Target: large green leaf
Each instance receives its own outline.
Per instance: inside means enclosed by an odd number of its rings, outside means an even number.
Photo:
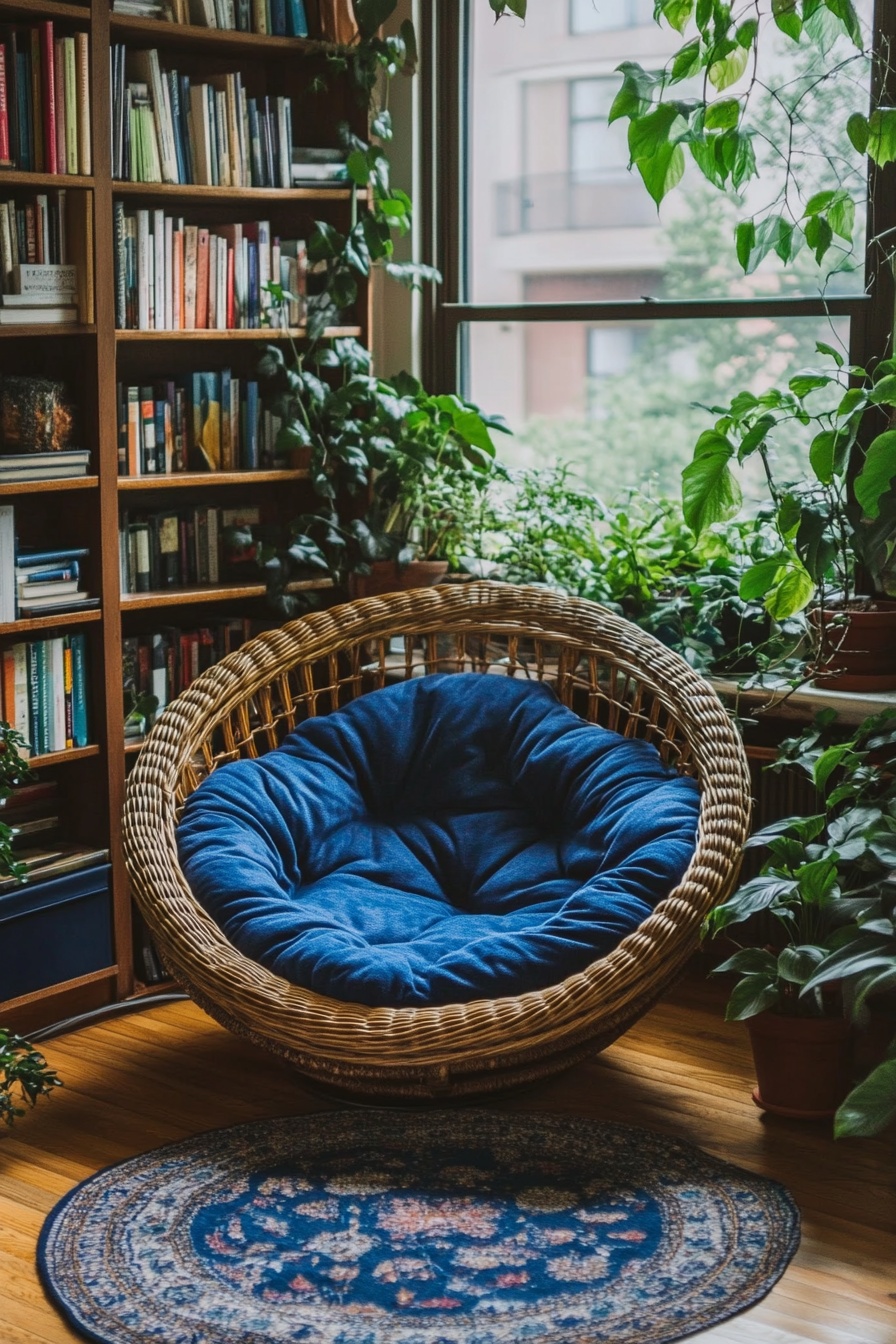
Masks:
[[[802,20],[798,12],[797,0],[772,0],[772,12],[775,22],[779,29],[797,43],[800,39],[802,32]]]
[[[668,144],[659,148],[651,157],[637,160],[636,165],[648,192],[658,207],[664,198],[682,179],[685,169],[685,154],[680,144]]]
[[[679,33],[683,32],[694,10],[694,0],[659,0],[655,6],[657,18],[662,17]]]
[[[868,122],[868,138],[867,153],[878,166],[883,167],[896,159],[896,108],[880,107],[873,112]]]
[[[863,1137],[878,1133],[887,1127],[896,1117],[896,1059],[890,1058],[881,1064],[849,1094],[836,1113],[834,1127],[835,1137]]]
[[[725,1011],[725,1021],[744,1020],[776,1006],[779,998],[777,983],[775,977],[762,973],[746,975],[734,988]]]
[[[736,99],[727,99],[717,101],[709,105],[706,109],[704,124],[706,130],[717,129],[723,130],[732,129],[737,126],[740,116],[740,102]]]
[[[776,956],[771,952],[762,948],[748,947],[741,949],[718,966],[712,969],[711,974],[715,975],[729,973],[774,975],[776,968]]]
[[[807,606],[815,591],[815,582],[802,563],[794,559],[773,590],[766,599],[765,608],[775,620],[783,620],[796,614]]]
[[[872,441],[866,454],[862,469],[854,484],[855,496],[866,517],[873,519],[878,516],[881,500],[896,476],[896,430],[887,430]]]
[[[754,564],[742,575],[738,589],[739,596],[745,601],[751,601],[765,596],[774,586],[782,568],[790,559],[786,554],[773,557],[769,557]]]
[[[708,71],[708,77],[711,83],[717,90],[721,91],[735,84],[743,75],[746,70],[749,60],[749,49],[736,43],[729,52],[711,64]]]
[[[682,471],[682,501],[685,521],[697,536],[714,523],[724,521],[736,514],[742,503],[741,489],[728,465],[734,453],[734,446],[726,436],[714,431],[705,431],[700,437],[695,447],[693,461]]]
[[[642,66],[635,62],[624,62],[615,69],[623,75],[623,83],[612,104],[608,116],[608,125],[623,117],[633,119],[642,117],[650,108],[654,89],[659,81],[659,75],[644,70]]]
[[[781,979],[800,986],[806,983],[819,963],[824,959],[826,952],[825,948],[809,945],[802,945],[795,947],[789,946],[783,949],[778,957],[777,972]]]

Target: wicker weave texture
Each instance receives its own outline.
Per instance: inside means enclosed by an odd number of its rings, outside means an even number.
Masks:
[[[713,689],[679,658],[641,630],[595,604],[534,588],[474,582],[362,599],[307,616],[256,638],[199,677],[162,715],[137,760],[129,781],[124,818],[125,853],[136,899],[172,973],[221,1023],[271,1049],[320,1082],[384,1099],[479,1094],[543,1077],[615,1038],[675,980],[696,944],[702,918],[732,887],[749,823],[750,785],[741,743]],[[591,721],[654,742],[667,762],[695,775],[702,789],[697,848],[681,884],[611,954],[557,985],[526,995],[433,1008],[384,1009],[339,1002],[288,984],[240,954],[193,898],[177,862],[176,825],[183,802],[206,774],[226,762],[270,751],[300,722],[392,681],[436,671],[524,676],[548,680],[563,702]]]

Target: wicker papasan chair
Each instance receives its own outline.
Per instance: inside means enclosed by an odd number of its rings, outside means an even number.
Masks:
[[[365,598],[317,612],[255,638],[204,673],[166,710],[148,737],[129,779],[124,818],[124,849],[134,895],[168,969],[194,1000],[221,1024],[288,1061],[308,1078],[330,1090],[385,1102],[482,1096],[552,1075],[607,1046],[658,1000],[679,976],[696,945],[705,914],[731,891],[749,823],[750,787],[745,756],[737,734],[713,689],[680,658],[644,632],[598,605],[536,588],[474,581]],[[238,951],[193,895],[179,863],[176,833],[187,798],[217,766],[273,751],[301,722],[342,707],[367,692],[434,672],[472,675],[487,673],[542,680],[582,719],[655,746],[665,764],[696,779],[700,790],[696,848],[680,882],[614,950],[557,984],[515,996],[423,1007],[371,1007],[326,996],[288,982]]]

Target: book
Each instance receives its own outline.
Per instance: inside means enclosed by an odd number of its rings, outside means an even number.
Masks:
[[[77,291],[78,277],[76,264],[20,263],[11,269],[11,294],[26,297],[31,295],[34,299],[46,297],[58,300],[63,295],[73,295]]]
[[[44,324],[63,325],[78,322],[78,310],[76,306],[46,306],[15,308],[3,306],[0,310],[0,325],[34,325]]]
[[[0,505],[0,624],[12,622],[16,619],[15,548],[15,526],[13,505]]]

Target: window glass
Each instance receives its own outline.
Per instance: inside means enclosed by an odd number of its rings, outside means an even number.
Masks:
[[[578,35],[630,27],[640,22],[650,22],[653,10],[652,0],[570,0],[570,33]]]
[[[664,199],[659,213],[637,174],[628,171],[627,121],[605,124],[619,82],[616,66],[634,60],[649,70],[660,69],[682,42],[678,35],[652,21],[652,4],[630,8],[616,0],[583,0],[571,10],[554,3],[530,4],[526,26],[492,22],[488,4],[471,3],[467,109],[468,214],[465,223],[466,299],[485,303],[521,301],[531,287],[562,287],[565,297],[696,298],[861,293],[863,289],[863,209],[859,208],[852,258],[833,248],[822,271],[805,250],[786,269],[772,252],[752,275],[744,275],[734,253],[733,236],[737,221],[768,211],[779,193],[786,209],[799,215],[826,166],[821,156],[834,155],[841,166],[841,179],[861,206],[865,194],[864,157],[852,147],[843,129],[849,112],[868,106],[868,68],[843,38],[827,58],[825,68],[837,66],[837,79],[820,83],[815,47],[793,45],[772,26],[763,38],[761,68],[756,72],[755,119],[769,133],[755,142],[762,176],[745,186],[742,198],[723,196],[706,182],[690,158],[681,184]],[[795,196],[778,148],[790,135],[792,116],[796,175],[804,187],[804,200]],[[569,14],[604,25],[593,40],[570,33]],[[608,27],[608,14],[630,13],[625,26]],[[870,13],[871,0],[855,0],[864,21]],[[675,89],[685,98],[690,91],[684,82]]]
[[[724,406],[741,390],[759,393],[788,379],[795,369],[820,363],[814,345],[821,341],[845,351],[850,333],[848,319],[775,319],[759,316],[736,320],[683,320],[612,324],[574,322],[470,323],[465,327],[466,371],[464,394],[488,412],[503,415],[514,435],[497,439],[501,458],[512,467],[540,466],[562,461],[574,464],[581,479],[609,504],[635,486],[679,498],[680,471],[690,460],[699,435],[719,418],[712,408]],[[796,480],[804,474],[805,440],[798,425],[782,431],[775,446],[780,475]],[[758,502],[767,498],[759,460],[754,461],[744,482],[746,496]]]

